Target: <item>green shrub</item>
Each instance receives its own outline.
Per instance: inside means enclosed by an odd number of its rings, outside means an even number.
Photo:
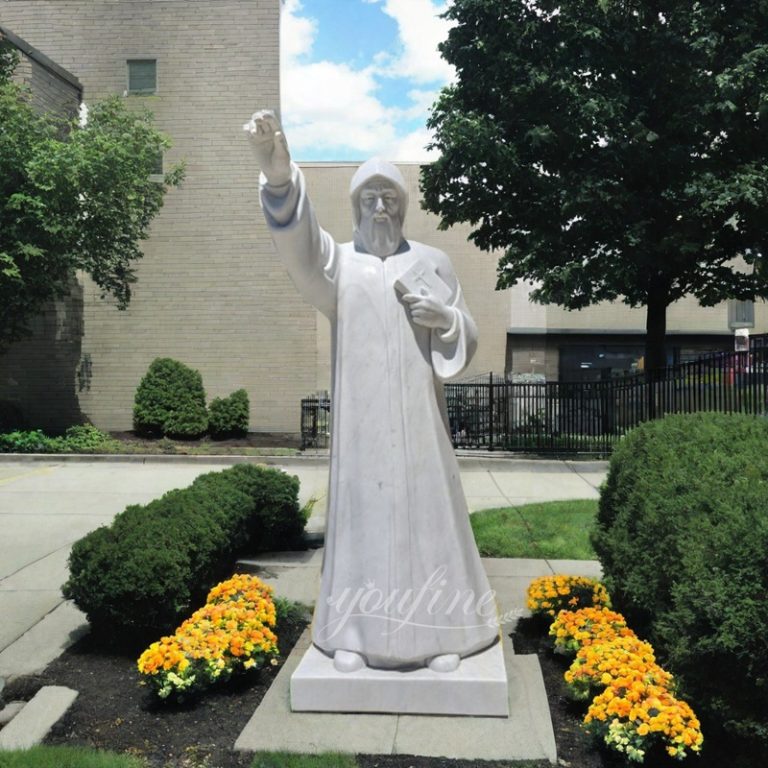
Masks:
[[[6,434],[0,434],[0,453],[115,453],[119,447],[120,443],[91,425],[77,425],[67,429],[64,435],[59,437],[49,437],[39,430],[10,432]]]
[[[112,638],[127,637],[136,642],[171,631],[213,585],[229,572],[238,553],[248,549],[264,549],[266,544],[285,547],[297,544],[303,524],[298,504],[298,480],[274,469],[243,464],[224,471],[202,475],[187,489],[172,491],[146,505],[131,505],[119,514],[110,526],[97,529],[75,543],[69,558],[70,577],[63,589],[65,596],[75,600],[99,634]]]
[[[209,407],[209,433],[216,438],[222,438],[234,436],[241,436],[247,434],[249,423],[249,401],[248,394],[244,389],[240,389],[225,398],[214,398]]]
[[[57,451],[57,443],[55,438],[51,438],[47,436],[40,430],[34,430],[30,431],[15,431],[3,434],[0,434],[0,453],[51,453]]]
[[[238,465],[233,468],[230,482],[239,490],[246,494],[253,502],[254,512],[247,540],[248,545],[255,550],[262,551],[302,548],[304,529],[307,519],[298,505],[299,481],[297,477],[288,475],[278,470],[248,465]],[[203,476],[200,480],[202,485],[210,482],[204,478],[211,476]]]
[[[120,446],[119,442],[90,424],[72,426],[67,429],[63,437],[57,439],[62,450],[78,453],[114,453]]]
[[[684,691],[709,723],[739,737],[748,737],[749,750],[768,750],[768,546],[768,422],[747,416],[701,413],[670,417],[644,425],[631,432],[612,455],[608,477],[601,496],[596,528],[592,538],[616,607],[626,615],[631,625],[654,645],[663,663],[683,681]]]
[[[133,414],[134,428],[138,433],[150,436],[168,436],[186,438],[198,437],[207,431],[208,421],[202,378],[199,372],[190,368],[178,361],[168,358],[157,358],[151,364],[136,392]]]

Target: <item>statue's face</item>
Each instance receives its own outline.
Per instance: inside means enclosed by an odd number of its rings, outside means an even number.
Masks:
[[[402,202],[398,190],[385,179],[373,179],[363,186],[359,195],[360,218],[358,232],[367,251],[380,257],[390,256],[396,252],[402,242],[401,209]]]

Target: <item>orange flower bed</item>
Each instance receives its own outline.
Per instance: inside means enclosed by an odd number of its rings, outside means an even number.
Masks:
[[[673,687],[673,677],[657,664],[652,646],[634,636],[621,636],[602,643],[585,645],[580,648],[573,663],[565,675],[565,679],[571,693],[577,699],[587,699],[598,687],[611,685],[618,680],[640,681],[646,684],[662,685],[669,689]]]
[[[609,595],[603,584],[595,579],[579,576],[554,575],[541,577],[533,580],[527,589],[527,608],[534,614],[540,614],[547,615],[554,619],[560,610],[574,610],[586,607],[611,607]]]
[[[206,603],[179,627],[172,636],[167,636],[152,644],[138,659],[138,669],[160,698],[180,700],[217,682],[229,679],[235,672],[261,666],[269,659],[275,664],[278,653],[277,638],[272,629],[276,623],[275,607],[271,597],[272,589],[255,577],[248,575],[237,575],[214,587],[208,595]]]
[[[622,615],[607,608],[599,607],[588,607],[573,611],[560,611],[550,628],[549,633],[554,639],[555,650],[562,653],[574,653],[584,646],[608,641],[618,637],[634,637],[634,632],[627,627],[625,619]]]
[[[628,626],[622,615],[610,609],[610,600],[599,589],[592,587],[597,604],[573,610],[560,610],[548,630],[557,652],[576,655],[564,677],[574,698],[586,700],[594,696],[584,719],[585,727],[608,746],[625,755],[629,761],[642,762],[651,744],[659,741],[670,756],[679,759],[700,751],[703,741],[699,722],[690,706],[675,696],[674,677],[657,663],[652,646],[638,638]],[[579,578],[560,576],[534,580],[529,588],[529,610],[549,615],[556,606],[571,599],[569,579]]]

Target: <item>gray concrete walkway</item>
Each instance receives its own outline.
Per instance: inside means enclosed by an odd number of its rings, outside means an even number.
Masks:
[[[187,486],[201,473],[222,469],[243,459],[232,457],[143,457],[113,458],[0,456],[0,616],[0,678],[33,672],[51,660],[84,629],[83,615],[61,597],[60,587],[67,577],[66,561],[72,544],[88,532],[107,523],[129,504],[147,502],[172,489]],[[471,457],[459,457],[462,477],[470,511],[512,504],[572,498],[596,498],[607,467],[606,463]],[[327,457],[280,457],[245,460],[273,464],[301,479],[301,503],[316,500],[308,529],[320,532],[324,526],[327,473]],[[307,593],[312,583],[294,573],[292,577],[299,589]],[[521,581],[509,586],[519,595]]]

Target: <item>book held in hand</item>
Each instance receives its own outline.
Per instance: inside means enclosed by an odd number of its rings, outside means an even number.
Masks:
[[[394,285],[399,294],[413,294],[419,296],[431,295],[446,304],[450,302],[452,292],[450,288],[437,273],[433,265],[420,258],[416,263],[395,281]]]

